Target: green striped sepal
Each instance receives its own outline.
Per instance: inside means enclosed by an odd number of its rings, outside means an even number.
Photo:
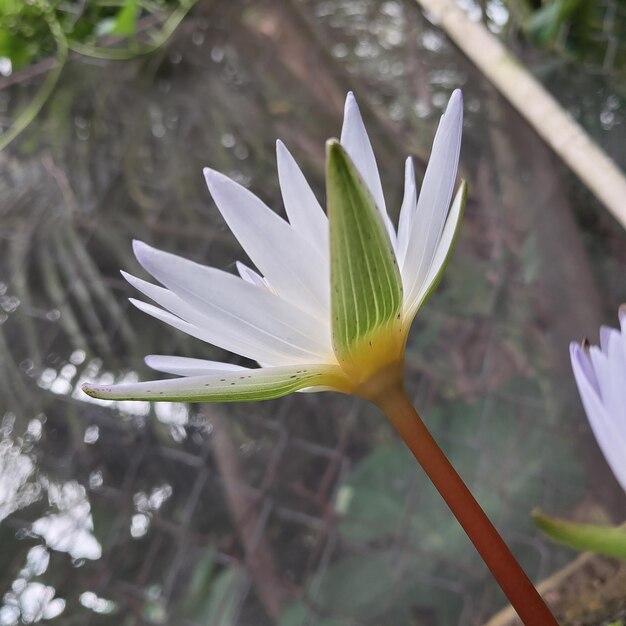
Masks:
[[[394,251],[383,220],[365,183],[348,155],[336,139],[327,142],[327,170],[326,181],[330,239],[331,271],[331,301],[333,348],[340,365],[358,379],[363,380],[388,363],[401,359],[403,345],[401,337],[402,283]]]

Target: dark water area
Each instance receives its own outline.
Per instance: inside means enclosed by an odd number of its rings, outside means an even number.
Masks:
[[[281,137],[297,159],[321,202],[324,197],[324,141],[339,134],[346,91],[355,91],[372,140],[392,218],[396,219],[402,196],[404,158],[411,153],[421,180],[440,113],[454,87],[464,89],[466,119],[460,167],[471,193],[460,240],[440,288],[416,319],[407,350],[407,386],[420,413],[534,581],[541,581],[575,555],[550,543],[534,530],[529,512],[537,506],[552,514],[589,520],[624,519],[626,500],[595,446],[570,371],[567,342],[587,336],[596,341],[599,324],[617,325],[617,306],[626,300],[626,234],[411,1],[356,0],[240,3],[201,0],[167,45],[150,56],[125,63],[72,60],[42,114],[0,159],[0,626],[43,621],[61,625],[156,624],[217,626],[472,625],[484,622],[506,602],[464,534],[388,424],[371,405],[336,394],[299,394],[259,404],[197,405],[93,401],[80,391],[81,382],[149,379],[144,354],[172,354],[237,362],[239,358],[186,336],[142,314],[127,302],[135,295],[118,270],[144,276],[132,254],[132,238],[232,272],[243,253],[214,206],[202,179],[202,167],[210,166],[244,184],[281,213],[274,140]],[[533,58],[531,65],[621,166],[626,169],[623,93],[609,76]],[[0,110],[6,119],[31,95],[36,81],[0,91]],[[497,32],[506,16],[493,2],[490,27]]]

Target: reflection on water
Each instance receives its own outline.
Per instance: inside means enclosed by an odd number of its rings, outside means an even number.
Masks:
[[[26,556],[26,564],[19,572],[18,577],[11,583],[11,591],[5,594],[0,611],[0,625],[5,626],[12,626],[18,623],[34,623],[55,618],[64,611],[66,603],[64,599],[55,597],[56,591],[54,587],[45,585],[39,582],[32,582],[30,579],[43,575],[49,567],[50,555],[44,546],[35,546],[29,550]]]
[[[544,577],[572,556],[536,535],[527,514],[534,505],[565,516],[599,505],[607,515],[623,516],[617,488],[590,439],[567,364],[566,341],[594,331],[626,297],[624,235],[568,176],[412,2],[365,0],[310,0],[286,3],[268,1],[240,8],[226,2],[202,2],[166,50],[125,65],[71,64],[45,114],[3,158],[0,251],[0,625],[55,619],[58,624],[270,625],[475,624],[502,605],[503,599],[440,500],[372,407],[330,394],[303,395],[257,405],[208,406],[98,401],[79,392],[85,379],[107,384],[147,378],[143,355],[159,353],[232,361],[234,357],[148,320],[126,302],[131,293],[117,271],[139,272],[129,245],[133,237],[232,272],[241,253],[204,190],[201,168],[210,165],[248,186],[280,213],[273,141],[282,137],[323,201],[324,140],[338,133],[345,91],[356,91],[376,152],[391,213],[400,206],[404,154],[413,154],[420,179],[439,112],[455,86],[465,87],[466,114],[462,169],[470,184],[470,202],[460,242],[441,289],[419,317],[407,351],[407,385],[434,432],[535,580]],[[619,162],[624,163],[623,100],[607,79],[576,74],[584,88],[572,90],[569,73],[555,68],[549,82]],[[489,28],[506,31],[506,13],[500,2],[487,2]]]
[[[74,559],[100,559],[102,552],[101,546],[93,534],[93,522],[90,505],[88,501],[85,488],[74,480],[60,485],[43,482],[47,489],[49,503],[59,513],[50,513],[34,522],[31,529],[33,533],[42,537],[49,548],[62,552],[66,552]]]
[[[38,623],[44,620],[51,620],[63,613],[66,604],[64,599],[55,596],[56,590],[52,587],[36,582],[29,582],[24,578],[17,578],[12,585],[12,591],[7,593],[4,597],[4,603],[0,610],[0,625],[12,626],[20,622],[27,624]]]
[[[35,468],[35,464],[32,458],[22,452],[21,448],[5,434],[0,442],[0,521],[7,517],[16,510],[27,506],[39,499],[41,491],[40,486],[31,481]],[[3,431],[7,431],[7,424],[13,421],[12,416],[5,415],[3,421]]]
[[[148,532],[152,516],[157,513],[164,503],[169,499],[172,494],[172,486],[166,484],[152,489],[151,493],[139,492],[135,493],[133,500],[134,505],[137,511],[131,518],[130,534],[135,538],[141,537]]]
[[[115,612],[116,606],[114,602],[98,596],[94,593],[89,591],[85,591],[80,595],[79,600],[82,606],[100,614],[109,614]]]

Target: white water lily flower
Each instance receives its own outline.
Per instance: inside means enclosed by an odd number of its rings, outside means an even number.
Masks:
[[[124,273],[129,283],[158,305],[130,299],[139,309],[188,334],[259,363],[259,368],[246,368],[225,363],[173,356],[150,355],[145,362],[153,369],[179,378],[112,386],[84,385],[86,394],[113,400],[225,401],[269,399],[300,390],[330,389],[366,396],[379,375],[401,379],[405,344],[413,317],[438,284],[458,231],[466,197],[464,182],[450,208],[458,168],[462,123],[462,95],[457,89],[452,96],[439,125],[418,199],[411,158],[406,160],[404,193],[397,234],[388,216],[377,163],[354,96],[348,93],[340,142],[332,140],[327,143],[327,217],[291,154],[281,142],[277,143],[278,177],[288,220],[284,220],[248,190],[215,170],[204,169],[207,185],[220,212],[258,271],[237,263],[239,277],[216,268],[204,266],[136,241],[133,249],[141,266],[164,286],[158,286]]]
[[[589,421],[597,441],[617,480],[626,492],[626,305],[621,306],[619,312],[620,330],[603,326],[600,330],[600,346],[589,346],[586,341],[582,344],[574,343],[570,344],[570,353],[573,370],[581,398]]]

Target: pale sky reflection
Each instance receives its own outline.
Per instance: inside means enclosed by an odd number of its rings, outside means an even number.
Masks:
[[[102,549],[100,544],[93,534],[94,530],[93,521],[85,488],[76,481],[72,481],[59,485],[50,482],[48,488],[49,502],[58,509],[58,513],[53,513],[41,518],[34,522],[31,528],[32,532],[41,536],[49,547],[55,550],[68,553],[73,559],[99,559],[102,553]]]
[[[29,481],[33,476],[35,469],[34,461],[27,455],[22,453],[20,447],[8,438],[0,441],[0,521],[7,517],[15,511],[31,504],[39,498],[41,490],[39,485]]]

